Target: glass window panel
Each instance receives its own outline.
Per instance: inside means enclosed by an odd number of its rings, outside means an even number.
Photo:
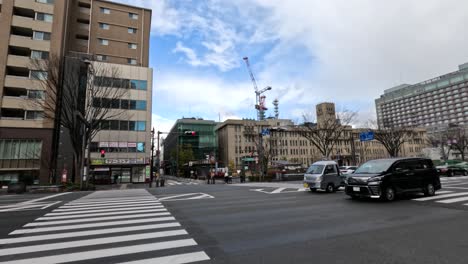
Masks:
[[[129,130],[131,131],[135,131],[136,129],[136,122],[134,121],[129,121]]]
[[[144,121],[137,121],[136,123],[137,129],[135,130],[140,131],[145,131],[146,129],[146,122]]]
[[[146,101],[139,100],[137,101],[136,102],[136,110],[146,110]]]
[[[136,109],[136,101],[134,100],[130,100],[130,105],[129,109],[134,110]]]
[[[147,90],[147,81],[141,80],[140,79],[139,84],[137,87],[138,90]]]
[[[131,89],[137,89],[138,85],[138,81],[136,80],[130,80]]]
[[[121,102],[121,109],[129,109],[129,100],[122,99]]]
[[[120,130],[124,131],[128,131],[129,127],[129,121],[120,121]]]
[[[119,130],[119,121],[117,120],[111,120],[110,123],[110,130]]]

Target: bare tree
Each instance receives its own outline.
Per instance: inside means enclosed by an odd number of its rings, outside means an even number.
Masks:
[[[85,148],[101,129],[106,129],[103,121],[122,118],[125,112],[119,103],[130,87],[130,81],[119,79],[119,69],[107,65],[77,58],[68,57],[62,58],[52,57],[47,60],[32,60],[32,68],[41,74],[39,80],[45,92],[45,96],[34,101],[34,104],[39,105],[44,111],[44,118],[60,122],[61,126],[67,130],[74,153],[74,175],[80,175],[80,166],[84,161]],[[88,151],[88,169],[90,162],[90,151]],[[57,106],[61,111],[57,112]]]
[[[356,112],[345,110],[336,114],[338,115],[335,118],[326,119],[321,122],[316,124],[312,122],[310,115],[303,114],[304,124],[299,127],[301,135],[305,138],[318,149],[324,158],[329,159],[331,155],[332,151],[336,146],[339,140],[344,140],[346,132],[350,129],[350,125],[356,117]]]
[[[369,131],[374,131],[374,139],[383,145],[390,157],[399,157],[403,148],[404,144],[408,142],[416,137],[416,133],[412,127],[400,127],[396,126],[388,122],[384,122],[387,124],[385,128],[380,128],[376,125],[376,121],[370,120],[367,123]]]

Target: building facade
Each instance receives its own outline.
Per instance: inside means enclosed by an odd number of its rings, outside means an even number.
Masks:
[[[405,84],[384,91],[384,94],[379,98],[375,100],[379,128],[402,127],[426,127],[429,131],[435,127],[448,126],[449,123],[463,125],[468,123],[468,63],[459,66],[459,70],[413,85]]]
[[[68,1],[46,0],[2,0],[0,4],[0,184],[31,179],[34,184],[51,182],[58,177],[65,168],[70,172],[69,153],[54,153],[55,149],[64,149],[59,143],[60,129],[51,118],[44,118],[44,110],[30,100],[46,99],[47,92],[41,82],[47,77],[47,73],[34,68],[31,60],[47,60],[51,58],[85,58],[109,64],[109,67],[120,67],[123,79],[133,80],[145,87],[137,91],[130,90],[128,97],[122,99],[146,101],[145,109],[140,112],[129,110],[130,121],[145,121],[144,131],[148,136],[134,136],[129,130],[127,140],[119,128],[118,137],[110,136],[106,139],[102,131],[94,143],[107,142],[111,145],[127,143],[127,150],[133,147],[134,143],[144,143],[145,163],[149,164],[149,155],[147,149],[150,143],[151,111],[151,90],[152,84],[151,71],[148,67],[149,51],[149,35],[151,23],[151,10],[100,0],[72,0]],[[134,166],[129,159],[142,156],[142,154],[135,155],[132,148],[126,157],[124,153],[108,154],[110,161],[100,161],[106,163],[114,163],[116,159],[126,168]],[[61,162],[55,168],[51,167],[52,161],[57,156]],[[67,140],[60,136],[60,143],[66,144]]]
[[[163,161],[166,169],[166,173],[175,173],[177,161],[181,159],[181,150],[186,150],[190,149],[193,155],[193,159],[190,161],[204,161],[208,156],[214,160],[219,160],[219,155],[216,131],[217,122],[213,121],[194,118],[183,118],[177,120],[175,124],[167,134],[163,142]]]
[[[220,158],[224,164],[234,164],[235,168],[239,169],[246,164],[257,163],[259,155],[259,148],[263,143],[263,152],[268,158],[269,166],[279,161],[286,161],[297,164],[301,164],[306,167],[317,161],[325,159],[318,148],[303,136],[304,125],[295,125],[291,120],[283,119],[268,119],[263,121],[249,120],[228,120],[218,125],[217,130]],[[336,141],[329,158],[336,161],[341,165],[359,165],[369,160],[390,157],[383,145],[375,140],[360,142],[359,134],[367,129],[355,129],[350,127],[344,130],[342,137]],[[400,156],[413,157],[422,157],[422,149],[427,146],[426,133],[425,129],[416,129],[413,137],[402,145]],[[318,123],[331,118],[336,119],[334,112],[334,104],[326,103],[317,107],[317,111],[323,111],[323,118],[317,119]],[[263,133],[260,140],[260,133],[266,129],[270,132]],[[306,124],[315,126],[316,124]]]

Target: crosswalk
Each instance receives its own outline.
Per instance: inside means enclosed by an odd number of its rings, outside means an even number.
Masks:
[[[98,191],[77,200],[68,203],[10,233],[8,237],[0,240],[0,264],[53,263],[66,263],[79,261],[85,263],[120,263],[143,264],[149,263],[168,264],[178,264],[208,261],[210,258],[181,225],[161,203],[158,199],[143,189],[133,190]]]
[[[181,182],[172,180],[168,180],[167,183],[167,185],[171,186],[188,185],[199,185],[199,183],[197,182]]]

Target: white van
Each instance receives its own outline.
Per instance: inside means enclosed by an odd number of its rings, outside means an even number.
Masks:
[[[319,161],[311,165],[307,170],[304,176],[304,181],[303,183],[305,188],[310,188],[311,191],[322,190],[329,192],[335,192],[339,187],[345,185],[339,169],[338,164],[334,161]]]

